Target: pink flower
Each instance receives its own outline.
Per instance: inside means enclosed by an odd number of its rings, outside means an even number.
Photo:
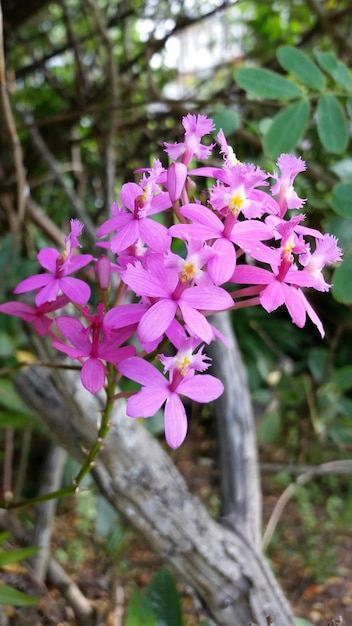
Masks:
[[[54,341],[52,346],[74,359],[79,359],[83,364],[81,371],[81,381],[84,387],[93,394],[97,393],[105,384],[106,374],[106,366],[104,361],[117,365],[121,359],[125,359],[135,353],[135,348],[131,346],[119,347],[121,340],[117,338],[112,343],[111,338],[105,337],[102,332],[102,328],[103,320],[100,314],[91,317],[92,322],[89,327],[85,327],[80,320],[69,316],[62,316],[56,319],[56,325],[62,334],[72,345],[71,347],[62,341]]]
[[[298,326],[302,328],[305,324],[307,314],[318,329],[323,338],[325,334],[321,321],[305,297],[300,287],[314,287],[316,283],[316,279],[310,274],[304,270],[299,270],[291,265],[289,270],[286,265],[284,272],[281,268],[275,273],[263,268],[244,265],[237,266],[232,279],[233,282],[239,284],[249,284],[257,286],[265,286],[261,289],[258,289],[260,303],[266,311],[270,313],[285,303],[293,322]]]
[[[40,336],[46,335],[54,320],[46,315],[63,307],[67,304],[69,300],[65,295],[60,295],[54,302],[48,303],[46,302],[38,307],[34,307],[26,303],[14,301],[5,303],[0,306],[0,312],[11,315],[17,316],[28,322],[33,322],[35,330]]]
[[[200,160],[207,159],[214,145],[206,146],[200,142],[203,136],[215,130],[215,126],[212,120],[204,115],[196,115],[188,114],[187,116],[183,117],[182,122],[186,132],[185,133],[184,142],[171,144],[164,141],[165,150],[171,159],[176,159],[182,155],[182,163],[187,166],[188,166],[194,155]]]
[[[323,267],[328,263],[334,263],[340,261],[342,257],[342,251],[338,246],[336,237],[326,234],[320,239],[316,241],[316,247],[314,253],[308,252],[299,256],[299,261],[305,269],[308,272],[316,279],[316,283],[314,284],[314,288],[320,291],[328,291],[331,286],[324,279],[322,272]]]
[[[281,171],[281,176],[277,173],[275,173],[271,176],[277,181],[271,188],[272,195],[278,195],[278,202],[280,209],[280,217],[284,216],[287,209],[300,209],[304,204],[306,200],[299,198],[293,187],[293,183],[294,179],[298,173],[305,171],[306,165],[302,159],[289,154],[281,154],[277,161],[277,165]]]
[[[183,395],[198,402],[205,403],[212,401],[219,397],[223,391],[223,385],[218,379],[210,375],[193,375],[192,371],[183,376],[181,371],[172,368],[169,379],[165,378],[154,366],[138,357],[132,357],[121,362],[118,367],[119,371],[127,377],[141,384],[143,388],[127,400],[127,414],[131,417],[151,417],[165,404],[164,420],[166,441],[171,448],[178,448],[184,441],[187,431],[187,418],[184,406],[179,396]]]
[[[74,257],[71,250],[79,245],[77,237],[82,233],[83,225],[77,220],[71,220],[71,232],[65,240],[65,249],[61,255],[55,248],[44,248],[39,252],[37,257],[40,265],[50,273],[37,274],[22,281],[14,288],[14,293],[19,294],[27,292],[36,289],[40,289],[35,298],[36,305],[39,307],[47,302],[51,302],[55,301],[61,291],[71,301],[81,305],[86,303],[90,296],[91,291],[89,286],[82,280],[68,276],[72,273],[81,269],[91,262],[93,256],[89,254],[80,255]]]
[[[126,250],[132,245],[145,243],[153,250],[162,252],[169,247],[170,239],[166,227],[150,217],[155,214],[163,211],[171,207],[171,202],[169,194],[161,191],[157,183],[160,173],[159,166],[155,172],[152,168],[149,177],[144,176],[140,183],[127,183],[122,186],[121,195],[122,208],[115,202],[111,208],[114,216],[102,224],[97,231],[97,236],[101,237],[112,232],[117,231],[110,243],[112,253],[120,253]]]
[[[153,341],[161,336],[168,328],[179,310],[190,332],[208,344],[213,338],[213,329],[201,311],[216,311],[225,310],[231,307],[233,303],[231,296],[223,289],[212,285],[198,286],[189,286],[187,282],[181,279],[177,270],[164,267],[159,258],[151,257],[147,271],[139,262],[136,266],[129,265],[127,269],[122,275],[122,280],[138,295],[149,299],[154,302],[143,316],[138,325],[138,336],[142,344]]]
[[[268,212],[268,194],[255,188],[259,186],[267,185],[266,178],[269,176],[258,167],[252,164],[243,164],[238,162],[230,167],[226,167],[217,174],[218,182],[210,191],[210,202],[214,209],[225,216],[229,213],[237,216],[241,213],[247,218],[252,218],[261,217],[264,213]]]
[[[237,244],[243,251],[257,260],[272,263],[277,262],[277,251],[263,244],[262,241],[272,238],[273,234],[269,227],[258,220],[251,220],[239,221],[231,214],[227,215],[224,222],[214,213],[202,205],[191,203],[180,208],[179,213],[194,223],[188,224],[178,224],[169,228],[170,235],[183,239],[197,239],[201,241],[216,241],[212,245],[214,256],[208,261],[208,272],[213,282],[218,285],[227,282],[233,274],[236,264],[236,250],[233,244]]]

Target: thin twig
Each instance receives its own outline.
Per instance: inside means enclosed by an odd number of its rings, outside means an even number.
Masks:
[[[109,210],[115,199],[116,159],[116,153],[114,144],[118,128],[118,105],[119,101],[118,94],[118,67],[115,59],[113,42],[112,41],[107,28],[103,22],[100,10],[94,0],[87,0],[87,4],[90,8],[99,31],[106,47],[108,58],[107,71],[109,99],[113,106],[110,113],[105,140],[106,191],[106,203]]]
[[[5,130],[9,137],[12,149],[16,180],[16,205],[17,212],[16,227],[18,233],[23,222],[25,210],[25,173],[23,165],[23,158],[21,145],[14,120],[13,116],[7,87],[6,74],[6,70],[3,35],[3,21],[1,3],[0,1],[0,101],[0,109],[2,109],[2,114]]]
[[[67,604],[71,607],[80,626],[97,626],[98,622],[93,608],[77,586],[70,578],[57,561],[53,557],[49,557],[47,576],[48,582],[56,588],[66,600]],[[27,531],[13,514],[0,509],[0,528],[3,530],[10,530],[15,539],[23,545],[31,545],[31,539]]]
[[[54,175],[57,181],[61,187],[72,206],[78,218],[84,223],[88,237],[94,246],[96,239],[94,224],[87,213],[80,199],[71,188],[61,170],[60,165],[53,154],[51,152],[43,139],[38,129],[33,124],[33,116],[27,111],[21,113],[25,123],[30,124],[28,127],[28,131],[38,151],[47,165]]]
[[[314,467],[298,476],[295,482],[290,484],[281,495],[276,504],[270,518],[262,539],[262,549],[265,550],[270,542],[285,507],[298,488],[317,476],[336,473],[345,474],[352,474],[352,461],[348,460],[342,460],[325,463],[315,468]]]
[[[3,489],[4,497],[5,501],[11,500],[13,496],[12,481],[12,473],[14,450],[14,427],[7,427],[5,430],[5,451],[3,463]]]

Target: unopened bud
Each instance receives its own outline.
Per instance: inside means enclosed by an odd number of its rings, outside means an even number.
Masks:
[[[96,263],[96,268],[95,268],[97,280],[100,288],[103,290],[107,290],[109,286],[110,282],[111,266],[109,258],[105,255],[101,255],[98,259]]]
[[[170,164],[167,173],[167,186],[170,198],[173,203],[180,199],[182,191],[183,191],[187,177],[187,166],[180,162],[174,162]]]

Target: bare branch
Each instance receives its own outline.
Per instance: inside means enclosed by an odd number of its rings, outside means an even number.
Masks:
[[[16,220],[12,222],[14,232],[20,232],[24,217],[25,205],[25,174],[23,164],[22,150],[12,112],[7,85],[3,35],[3,23],[1,3],[0,1],[0,143],[6,142],[7,146],[2,156],[8,161],[13,162],[15,173],[16,195]],[[2,169],[0,163],[0,175]],[[7,153],[11,150],[12,154]]]
[[[93,608],[77,586],[66,573],[57,561],[51,557],[49,557],[47,576],[48,582],[56,588],[66,600],[67,604],[71,607],[80,626],[98,626],[98,622]],[[15,516],[7,511],[0,510],[0,528],[3,530],[10,530],[15,539],[23,545],[31,545],[31,538],[26,530]]]
[[[234,532],[221,526],[211,519],[198,500],[190,494],[182,478],[169,457],[145,428],[125,416],[124,402],[119,402],[112,413],[110,431],[92,472],[103,494],[138,533],[143,534],[154,550],[168,563],[175,573],[194,589],[216,623],[225,626],[255,622],[260,626],[266,626],[265,611],[280,617],[280,626],[291,626],[294,620],[288,605],[265,560],[254,544],[244,536],[240,523]],[[83,448],[90,449],[96,437],[102,398],[94,397],[83,389],[75,375],[60,372],[62,393],[53,385],[45,370],[26,370],[17,379],[17,388],[27,405],[37,412],[58,442],[80,461],[84,458]]]
[[[341,461],[335,461],[326,463],[316,467],[311,468],[297,477],[296,481],[288,486],[281,495],[276,504],[267,525],[262,541],[262,547],[265,551],[270,542],[274,533],[280,518],[286,505],[296,492],[299,487],[305,484],[317,476],[339,473],[342,474],[352,474],[352,461],[348,460],[343,460]]]
[[[38,129],[33,124],[33,116],[28,112],[23,112],[22,116],[26,124],[30,124],[28,131],[38,151],[60,185],[72,206],[77,216],[84,224],[89,238],[92,244],[95,245],[95,228],[93,223],[86,211],[80,199],[71,188],[61,170],[60,165],[45,143]]]

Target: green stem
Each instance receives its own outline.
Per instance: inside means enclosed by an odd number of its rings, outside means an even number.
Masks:
[[[107,384],[106,393],[107,395],[105,407],[103,411],[97,437],[92,447],[86,456],[85,460],[78,473],[72,481],[72,484],[53,492],[32,498],[18,500],[0,501],[0,508],[9,509],[21,508],[30,505],[36,504],[50,500],[73,495],[80,490],[80,485],[85,477],[95,465],[95,461],[102,447],[105,439],[109,431],[110,425],[109,421],[115,400],[115,371],[112,365],[108,363]]]

